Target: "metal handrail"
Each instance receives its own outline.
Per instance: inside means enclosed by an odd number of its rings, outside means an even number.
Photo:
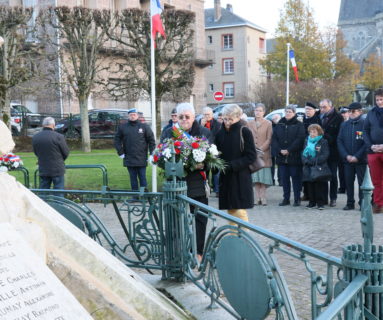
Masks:
[[[65,165],[65,168],[68,169],[99,169],[102,171],[103,187],[107,187],[108,185],[108,176],[107,169],[104,165],[98,164],[88,164],[86,165]],[[37,176],[39,171],[37,168],[34,173],[34,188],[37,188]]]
[[[12,171],[22,171],[24,176],[24,186],[27,188],[31,187],[30,186],[29,170],[26,168],[22,166],[11,170]]]

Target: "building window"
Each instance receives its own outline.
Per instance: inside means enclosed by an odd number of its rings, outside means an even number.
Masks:
[[[222,47],[224,50],[228,50],[233,49],[233,35],[231,34],[226,34],[222,35]]]
[[[212,36],[208,36],[208,44],[212,44],[213,42],[213,37]]]
[[[209,86],[209,90],[210,92],[214,92],[214,84],[210,83]]]
[[[263,38],[259,38],[259,52],[261,53],[265,53],[265,39]]]
[[[232,82],[226,82],[228,83],[223,83],[223,89],[225,97],[226,98],[234,98],[234,83]]]
[[[222,59],[223,74],[230,74],[234,73],[234,59],[232,58],[225,58],[227,59]]]

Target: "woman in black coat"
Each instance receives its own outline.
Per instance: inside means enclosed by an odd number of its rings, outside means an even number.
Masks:
[[[256,157],[255,145],[251,131],[240,122],[242,110],[237,104],[229,104],[224,107],[222,112],[223,116],[224,124],[216,135],[215,142],[219,151],[223,153],[220,156],[227,164],[225,171],[220,173],[219,186],[219,209],[227,209],[228,213],[243,220],[248,221],[246,209],[253,208],[254,204],[254,198],[251,174],[248,166],[255,161]],[[241,133],[242,131],[243,143],[241,148]]]
[[[303,173],[303,181],[307,181],[309,204],[305,207],[310,208],[314,208],[317,204],[317,209],[322,210],[324,209],[324,205],[327,199],[326,189],[327,181],[312,181],[310,174],[312,166],[318,165],[327,165],[327,161],[329,156],[329,148],[327,140],[323,138],[324,131],[319,124],[313,124],[308,127],[309,135],[305,142],[305,147],[302,153]]]
[[[290,179],[292,180],[294,196],[294,206],[300,206],[300,194],[302,186],[302,171],[301,154],[305,137],[305,131],[303,123],[297,119],[296,110],[295,106],[290,105],[285,108],[285,117],[280,120],[274,129],[272,140],[272,146],[273,152],[276,156],[276,162],[281,173],[283,189],[283,201],[278,205],[282,206],[290,205],[291,184]]]

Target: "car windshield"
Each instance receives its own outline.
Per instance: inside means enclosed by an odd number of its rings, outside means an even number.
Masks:
[[[20,113],[32,113],[29,109],[22,105],[13,105],[12,108],[16,111]]]

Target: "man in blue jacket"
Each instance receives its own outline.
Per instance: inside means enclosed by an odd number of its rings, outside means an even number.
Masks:
[[[350,104],[348,108],[350,113],[349,120],[344,122],[341,126],[337,141],[339,153],[344,165],[344,172],[346,187],[347,199],[347,203],[343,210],[351,210],[355,209],[354,190],[355,175],[357,177],[359,188],[359,205],[361,205],[362,197],[362,192],[360,187],[363,182],[364,175],[366,170],[367,163],[366,146],[363,135],[364,121],[362,118],[362,107],[360,103],[355,102]]]
[[[129,119],[127,123],[120,125],[116,133],[114,141],[115,147],[119,156],[123,159],[124,165],[128,170],[130,178],[131,188],[134,191],[138,191],[138,178],[140,182],[140,187],[147,188],[146,169],[148,156],[148,152],[151,154],[155,148],[155,140],[154,135],[150,127],[146,124],[139,121],[139,116],[137,110],[134,108],[128,111]]]

